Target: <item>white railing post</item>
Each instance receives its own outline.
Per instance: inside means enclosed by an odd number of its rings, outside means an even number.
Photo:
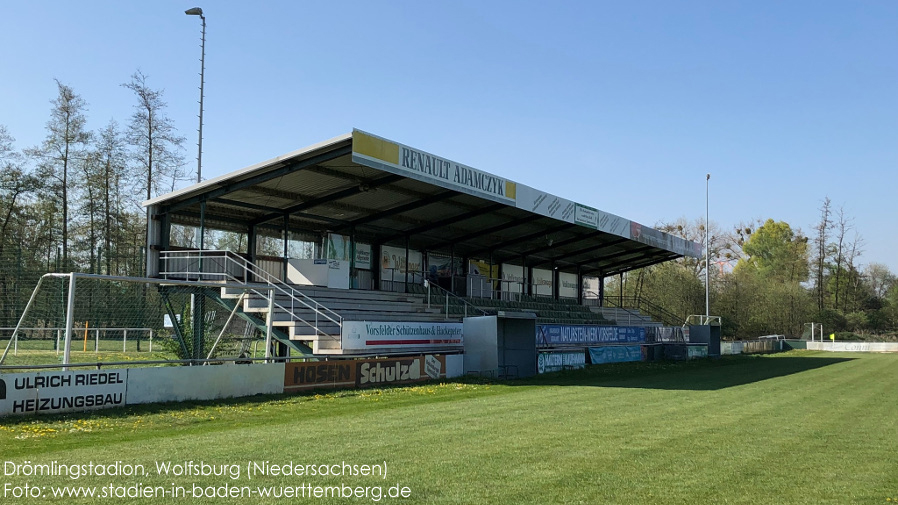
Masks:
[[[266,343],[265,354],[266,362],[271,362],[271,347],[272,341],[273,321],[274,299],[274,294],[273,287],[270,287],[269,291],[268,310],[266,321]]]

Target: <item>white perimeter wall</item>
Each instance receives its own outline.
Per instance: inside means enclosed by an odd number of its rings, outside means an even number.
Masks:
[[[206,400],[248,396],[259,394],[283,394],[285,367],[283,363],[269,364],[237,365],[217,365],[182,367],[136,368],[128,370],[126,404],[133,404],[193,400]]]
[[[841,352],[898,352],[898,343],[892,342],[807,342],[807,350],[819,350]]]

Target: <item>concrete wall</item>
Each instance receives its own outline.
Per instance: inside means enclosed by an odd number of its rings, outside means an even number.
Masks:
[[[161,367],[128,369],[128,377],[127,404],[136,404],[192,400],[207,400],[248,396],[259,394],[279,394],[284,392],[284,363],[269,364],[197,366],[187,367]]]
[[[898,342],[807,342],[807,350],[818,350],[840,352],[898,352]]]

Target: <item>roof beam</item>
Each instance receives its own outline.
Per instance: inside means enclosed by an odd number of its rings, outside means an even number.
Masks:
[[[301,160],[285,164],[277,168],[242,180],[231,182],[222,182],[218,188],[206,190],[202,193],[173,204],[169,206],[161,205],[160,213],[173,212],[193,205],[200,202],[216,198],[236,191],[254,186],[260,183],[314,166],[320,163],[346,155],[351,154],[353,148],[349,144],[340,148]]]
[[[478,250],[471,253],[472,256],[483,252],[492,250],[494,251],[501,250],[505,248],[522,242],[526,242],[554,232],[562,231],[578,225],[564,222],[565,223],[555,228],[542,229],[542,230],[530,234],[505,241],[494,245],[488,248]],[[545,216],[538,216],[541,218]]]
[[[497,203],[476,210],[457,215],[404,231],[403,233],[391,236],[384,239],[384,243],[386,243],[406,236],[415,235],[461,221],[496,211],[507,207],[507,204]]]
[[[365,183],[357,184],[334,191],[326,195],[308,200],[299,204],[289,207],[280,212],[270,213],[250,221],[250,225],[255,225],[283,217],[284,214],[291,214],[320,205],[338,200],[364,192],[376,187],[392,183],[403,178],[402,176],[391,174]]]
[[[605,233],[601,231],[594,231],[583,235],[580,235],[556,242],[554,240],[551,245],[543,246],[526,251],[521,254],[527,256],[562,247],[569,245],[601,235]]]
[[[607,243],[595,246],[591,246],[583,248],[560,255],[547,260],[539,261],[533,264],[538,265],[549,262],[562,260],[593,251],[601,250],[628,242],[630,239],[620,238]]]
[[[419,209],[426,206],[458,196],[460,193],[453,191],[446,191],[435,195],[420,196],[418,200],[416,201],[394,207],[381,212],[373,211],[375,213],[359,219],[349,222],[346,227],[354,227],[366,224],[399,214]]]
[[[671,254],[654,258],[649,261],[630,266],[626,266],[631,264],[632,260],[624,260],[600,267],[596,267],[584,269],[582,273],[587,274],[595,272],[603,272],[605,276],[615,275],[636,269],[643,268],[662,263],[681,257],[681,255],[675,254]],[[645,259],[652,258],[652,254]],[[617,267],[626,267],[619,269]]]
[[[216,198],[210,201],[214,202],[219,203],[230,206],[234,206],[249,209],[261,211],[266,212],[278,212],[281,210],[274,207],[267,206],[255,204],[234,200],[222,198]]]
[[[445,245],[455,243],[463,243],[473,239],[488,235],[513,227],[523,225],[544,217],[540,215],[531,215],[520,219],[517,219],[475,232],[464,235],[454,237],[445,241],[436,243],[432,248],[437,249]]]

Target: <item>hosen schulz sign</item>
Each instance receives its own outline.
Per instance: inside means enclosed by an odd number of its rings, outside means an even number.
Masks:
[[[351,360],[339,360],[318,362],[286,363],[284,387],[285,392],[298,391],[317,388],[338,388],[361,387],[411,383],[431,379],[437,379],[446,376],[445,356],[423,355],[422,356],[379,359]]]
[[[113,370],[111,371],[80,371],[21,373],[0,375],[0,415],[17,414],[49,414],[105,408],[125,405],[127,370]]]

